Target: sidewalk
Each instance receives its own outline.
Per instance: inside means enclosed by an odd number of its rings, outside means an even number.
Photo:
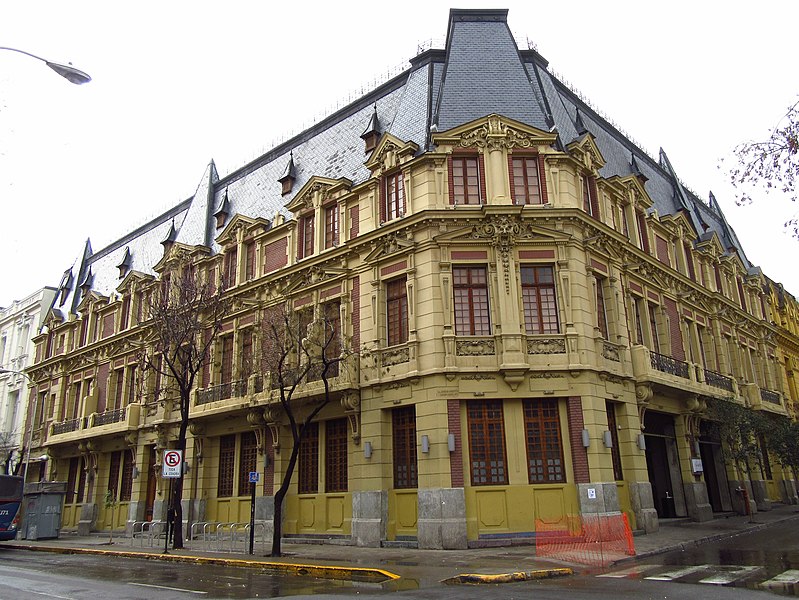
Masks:
[[[338,544],[281,544],[285,556],[278,558],[263,556],[263,550],[257,544],[255,554],[202,551],[196,541],[188,548],[163,554],[163,540],[160,546],[143,548],[129,538],[116,536],[110,545],[108,533],[82,537],[64,532],[59,539],[34,541],[20,540],[3,546],[38,551],[69,553],[85,553],[249,567],[264,568],[287,574],[311,575],[317,577],[375,582],[394,589],[434,586],[445,580],[468,574],[478,576],[460,578],[460,582],[472,583],[517,580],[563,575],[562,567],[573,567],[576,572],[583,569],[582,565],[567,565],[535,557],[534,545],[457,550],[420,550],[412,548],[364,548]],[[745,516],[727,516],[698,524],[684,519],[662,520],[658,533],[634,537],[637,556],[626,560],[634,560],[767,527],[782,522],[799,519],[799,506],[777,505],[770,511],[757,513],[751,520]]]

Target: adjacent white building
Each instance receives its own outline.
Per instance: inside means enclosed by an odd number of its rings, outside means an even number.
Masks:
[[[44,316],[52,305],[56,292],[55,288],[45,287],[22,299],[14,302],[8,307],[0,308],[0,472],[12,472],[20,460],[24,445],[23,434],[26,410],[29,398],[28,389],[28,382],[25,376],[19,373],[32,363],[34,347],[30,340],[38,334]]]

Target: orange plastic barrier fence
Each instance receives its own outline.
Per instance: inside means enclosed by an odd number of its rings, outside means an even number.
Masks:
[[[632,533],[626,513],[603,515],[568,515],[565,522],[547,523],[536,519],[536,556],[595,566],[608,566],[624,557],[636,555]]]

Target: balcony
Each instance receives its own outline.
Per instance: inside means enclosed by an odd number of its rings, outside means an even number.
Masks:
[[[740,392],[736,382],[730,377],[704,368],[703,366],[651,351],[644,346],[636,345],[630,349],[633,366],[633,372],[637,382],[657,385],[662,391],[671,390],[672,395],[695,394],[702,397],[725,399],[738,396]]]
[[[109,410],[102,413],[93,413],[86,417],[80,417],[51,424],[50,433],[47,440],[48,443],[58,443],[109,434],[113,434],[138,428],[141,411],[141,404],[134,403],[122,408]]]
[[[665,355],[650,351],[650,361],[652,368],[658,371],[687,379],[689,378],[689,372],[688,363]]]
[[[234,397],[241,397],[247,395],[247,380],[239,380],[219,384],[198,391],[196,404],[201,405],[228,399]]]
[[[729,391],[730,392],[734,392],[734,386],[732,378],[723,375],[714,371],[708,369],[704,369],[704,380],[708,385]]]
[[[756,410],[762,410],[787,416],[788,412],[782,402],[782,394],[759,386],[755,383],[745,383],[741,385],[741,393],[746,399],[747,404]]]

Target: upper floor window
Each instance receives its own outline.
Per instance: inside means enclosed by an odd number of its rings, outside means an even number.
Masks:
[[[338,246],[339,242],[339,209],[335,203],[324,208],[325,228],[325,249]]]
[[[558,332],[557,302],[555,289],[554,270],[552,266],[522,266],[521,271],[521,280],[525,325],[525,329],[528,334],[549,334]]]
[[[403,216],[406,210],[405,204],[404,179],[402,172],[396,172],[396,173],[386,176],[384,184],[384,195],[383,220],[388,221]]]
[[[453,270],[453,284],[455,319],[455,331],[457,335],[490,335],[490,324],[488,298],[488,283],[486,267],[482,266],[455,266]]]
[[[605,340],[609,339],[608,324],[605,299],[604,282],[605,282],[604,278],[596,277],[595,279],[596,293],[596,303],[597,325],[601,335]]]
[[[256,245],[254,241],[250,241],[245,244],[245,280],[247,281],[251,280],[255,277],[256,265]]]
[[[299,223],[298,257],[300,259],[307,257],[313,254],[314,250],[314,218],[313,213],[300,218]]]
[[[453,157],[450,159],[451,175],[451,184],[452,202],[455,204],[478,205],[482,203],[482,176],[480,166],[480,161],[478,156],[465,156],[463,157]]]
[[[596,183],[594,177],[586,175],[582,177],[582,195],[584,211],[596,219],[600,219],[598,197],[596,187]]]
[[[406,342],[408,338],[408,306],[406,282],[406,278],[402,277],[391,281],[386,284],[387,345],[390,346]]]
[[[539,170],[539,163],[537,157],[514,157],[510,160],[511,170],[511,177],[512,185],[511,190],[514,204],[543,204],[543,198],[541,180]]]
[[[238,259],[237,256],[237,249],[234,245],[225,253],[223,269],[223,282],[225,287],[231,287],[236,285],[237,276],[236,275]]]
[[[637,231],[639,239],[639,244],[642,250],[648,253],[650,249],[648,233],[645,214],[640,211],[636,211],[636,219]]]

